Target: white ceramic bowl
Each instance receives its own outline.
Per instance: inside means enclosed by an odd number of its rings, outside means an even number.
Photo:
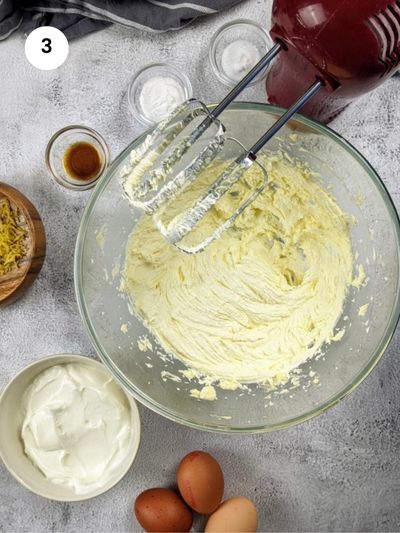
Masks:
[[[72,488],[55,484],[46,478],[42,472],[36,467],[24,453],[23,445],[20,435],[23,414],[20,405],[23,394],[34,378],[44,370],[57,364],[76,363],[82,363],[102,371],[107,375],[109,374],[105,367],[98,361],[81,355],[64,354],[50,356],[36,361],[26,367],[15,376],[4,389],[0,397],[0,457],[9,471],[20,483],[33,492],[48,499],[60,501],[76,501],[85,500],[99,495],[108,490],[121,480],[133,463],[138,450],[140,439],[140,417],[136,402],[130,395],[123,391],[130,405],[132,425],[131,439],[125,460],[119,466],[113,473],[108,482],[103,486],[82,495],[76,495]]]

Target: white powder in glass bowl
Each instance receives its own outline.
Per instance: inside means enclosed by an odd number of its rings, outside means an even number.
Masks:
[[[143,85],[140,95],[139,100],[142,112],[148,119],[154,122],[159,122],[168,115],[180,104],[184,102],[186,98],[184,89],[178,81],[172,77],[162,76],[155,76],[148,79]]]
[[[255,45],[248,41],[240,39],[232,42],[223,50],[221,57],[221,68],[227,77],[234,81],[240,81],[261,58],[261,54]]]

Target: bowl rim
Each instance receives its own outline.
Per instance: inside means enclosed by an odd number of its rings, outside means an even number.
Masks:
[[[400,318],[400,293],[398,289],[392,308],[391,314],[381,339],[375,351],[365,365],[349,384],[343,387],[335,394],[317,406],[303,414],[277,423],[266,425],[257,425],[246,427],[231,427],[208,423],[200,424],[193,420],[181,416],[171,411],[152,399],[128,381],[112,360],[107,355],[97,338],[86,305],[82,288],[82,272],[81,268],[85,238],[91,213],[99,197],[111,179],[115,170],[135,146],[142,142],[150,130],[147,130],[134,139],[119,155],[110,166],[106,174],[101,177],[88,202],[83,213],[78,231],[74,257],[74,281],[76,297],[80,314],[88,336],[99,357],[119,382],[140,402],[153,411],[171,420],[192,428],[217,433],[234,434],[253,434],[270,432],[288,428],[309,420],[325,412],[334,406],[358,387],[368,376],[377,364],[385,352],[393,336]],[[361,153],[348,141],[329,127],[297,113],[292,119],[312,128],[329,137],[354,157],[364,169],[377,187],[386,206],[393,224],[397,242],[398,269],[397,278],[397,289],[400,284],[400,219],[392,199],[385,185],[373,167]],[[282,115],[286,109],[266,103],[250,102],[235,102],[230,105],[229,109],[266,111],[276,115]],[[214,107],[218,104],[208,104],[209,109]]]
[[[2,462],[9,472],[20,484],[33,493],[45,498],[53,501],[70,502],[77,502],[91,499],[101,495],[110,490],[124,478],[132,466],[137,456],[140,447],[141,437],[141,421],[140,414],[137,403],[129,392],[115,377],[102,362],[92,357],[80,354],[66,353],[60,353],[42,357],[31,362],[19,370],[4,387],[0,393],[0,411],[1,409],[3,400],[8,391],[12,388],[20,377],[31,369],[44,363],[48,363],[42,371],[58,364],[67,364],[68,361],[82,362],[93,366],[111,375],[110,376],[120,388],[128,401],[131,413],[131,419],[136,430],[136,435],[131,435],[130,445],[133,445],[133,453],[127,456],[127,460],[123,462],[125,465],[120,475],[116,476],[113,482],[110,486],[105,485],[87,493],[80,495],[77,494],[68,498],[55,497],[45,490],[36,490],[31,487],[29,483],[16,472],[12,464],[6,460],[0,446],[0,462]],[[59,361],[65,358],[65,363]]]

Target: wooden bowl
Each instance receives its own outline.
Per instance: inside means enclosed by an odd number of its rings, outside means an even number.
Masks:
[[[14,188],[0,181],[0,200],[6,197],[9,201],[11,205],[17,207],[20,211],[25,222],[24,226],[27,231],[26,252],[18,267],[0,277],[0,306],[6,305],[14,301],[25,293],[37,277],[42,267],[45,257],[46,243],[45,232],[43,224],[39,214],[31,202],[20,192]]]

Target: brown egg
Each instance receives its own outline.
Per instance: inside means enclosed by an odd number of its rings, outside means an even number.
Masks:
[[[177,481],[180,493],[187,504],[193,509],[199,513],[204,514],[210,514],[216,510],[222,499],[224,490],[224,480],[222,471],[218,463],[210,454],[200,451],[194,451],[184,457],[178,468],[177,477]]]
[[[136,499],[134,509],[137,520],[146,532],[188,532],[191,528],[193,520],[192,513],[178,494],[171,490],[163,488],[154,488],[142,492]]]
[[[205,533],[233,533],[237,532],[246,533],[253,533],[257,531],[258,521],[257,511],[253,503],[248,499],[244,497],[234,497],[223,502],[219,507],[209,518],[205,529]]]

